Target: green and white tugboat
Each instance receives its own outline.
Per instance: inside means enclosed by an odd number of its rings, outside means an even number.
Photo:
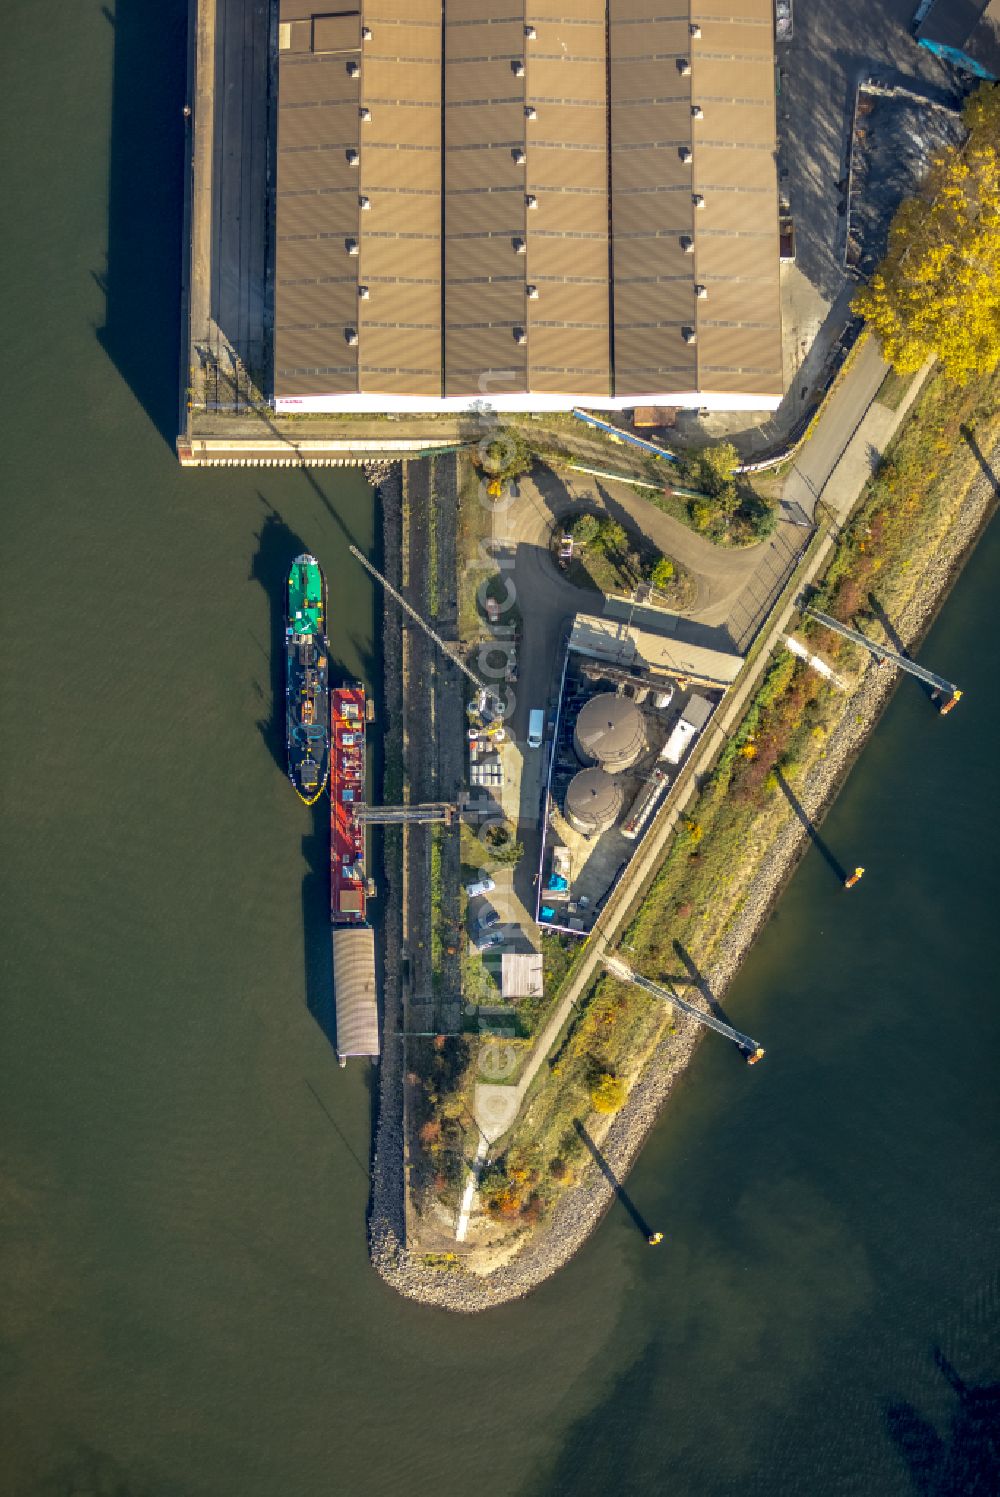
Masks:
[[[318,561],[310,553],[295,557],[288,577],[286,620],[286,734],[288,775],[304,804],[313,805],[326,789],[329,772],[329,673],[326,631],[326,582]]]

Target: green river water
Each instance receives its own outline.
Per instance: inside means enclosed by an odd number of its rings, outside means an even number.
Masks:
[[[996,533],[984,540],[922,652],[929,665],[957,676],[967,696],[947,720],[909,683],[898,694],[822,833],[839,859],[869,872],[849,897],[812,850],[726,1002],[734,1021],[768,1046],[766,1063],[750,1072],[724,1043],[705,1043],[627,1184],[638,1210],[668,1237],[651,1253],[619,1205],[573,1264],[526,1302],[470,1321],[428,1311],[395,1297],[369,1270],[364,1237],[371,1098],[363,1069],[338,1070],[329,1045],[322,833],[285,781],[271,716],[281,575],[294,548],[315,549],[331,576],[334,659],[378,684],[375,596],[345,545],[373,545],[371,492],[356,474],[182,473],[173,457],[185,7],[176,0],[100,4],[4,0],[2,56],[4,364],[2,515],[3,942],[0,1077],[0,1492],[18,1497],[327,1497],[677,1493],[695,1497],[996,1492],[1000,1364],[996,1232],[998,1221],[995,746],[997,739]]]

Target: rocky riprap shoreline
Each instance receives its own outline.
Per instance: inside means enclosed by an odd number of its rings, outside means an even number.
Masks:
[[[384,948],[382,1042],[369,1205],[369,1238],[373,1241],[377,1230],[401,1241],[405,1235],[404,1139],[403,1114],[403,1046],[396,1037],[402,1029],[402,996],[399,953],[402,948],[402,841],[398,830],[385,830],[383,842],[385,850],[383,921]],[[402,757],[403,686],[401,613],[396,607],[383,608],[383,690],[382,713],[386,774],[393,754]],[[383,533],[383,570],[393,586],[400,586],[402,567],[402,465],[392,464],[378,484]]]
[[[366,460],[362,466],[366,478],[373,487],[380,488],[390,477],[395,476],[398,480],[401,470],[401,465],[398,461],[388,460]]]
[[[579,1183],[560,1200],[548,1222],[537,1230],[517,1257],[490,1273],[477,1276],[458,1263],[442,1268],[431,1268],[404,1248],[404,1175],[402,1141],[402,1081],[398,1045],[385,1050],[381,1070],[381,1100],[369,1222],[370,1255],[374,1267],[393,1288],[416,1301],[457,1312],[476,1313],[525,1296],[575,1255],[614,1201],[614,1188],[594,1163],[585,1167]],[[680,1074],[686,1068],[703,1031],[689,1020],[660,1043],[600,1146],[610,1168],[619,1179],[624,1179]],[[721,999],[808,844],[806,830],[792,815],[750,876],[744,905],[721,943],[721,953],[706,976],[713,993]],[[872,662],[856,692],[845,703],[839,726],[830,734],[826,755],[801,798],[806,812],[815,822],[831,802],[901,678],[892,666]],[[911,649],[930,625],[997,502],[998,492],[985,473],[973,483],[945,544],[926,567],[920,591],[898,621],[898,632]]]

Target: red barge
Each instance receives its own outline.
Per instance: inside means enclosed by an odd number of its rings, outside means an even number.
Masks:
[[[365,820],[354,812],[365,804],[366,766],[366,727],[369,717],[365,689],[358,683],[334,687],[330,693],[330,788],[331,820],[330,877],[333,969],[337,1020],[337,1052],[342,1066],[350,1056],[378,1057],[379,1039],[373,932],[367,920],[367,901],[373,891],[367,872]]]
[[[331,794],[331,919],[334,924],[362,924],[366,923],[367,875],[365,822],[355,815],[355,808],[365,804],[367,693],[358,683],[334,688],[330,696],[331,756],[330,778]]]

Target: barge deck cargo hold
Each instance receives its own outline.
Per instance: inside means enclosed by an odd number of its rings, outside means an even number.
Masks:
[[[367,880],[365,824],[354,812],[365,802],[366,694],[361,685],[335,687],[331,695],[331,920],[335,924],[364,924],[366,919]]]
[[[342,1065],[352,1056],[377,1058],[379,1051],[378,1012],[373,931],[367,922],[367,900],[371,891],[367,873],[365,822],[354,813],[364,803],[366,774],[366,694],[360,683],[336,687],[331,694],[331,826],[330,871],[332,943],[338,1057]]]

